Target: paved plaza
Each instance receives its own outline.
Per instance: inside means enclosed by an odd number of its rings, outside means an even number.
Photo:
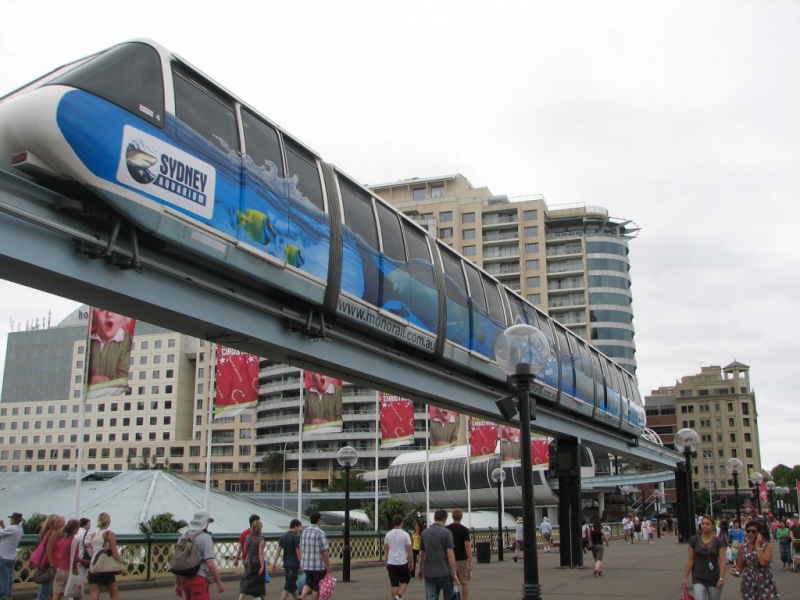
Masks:
[[[674,600],[680,597],[681,582],[687,554],[687,544],[679,544],[675,536],[656,539],[654,544],[626,544],[620,540],[613,540],[605,550],[602,578],[594,578],[591,554],[586,554],[586,567],[572,569],[559,567],[559,554],[539,552],[539,571],[543,599],[574,600],[593,599]],[[491,555],[491,563],[475,564],[471,587],[471,600],[520,599],[523,577],[523,562],[514,563],[509,552],[504,552],[504,562],[498,562],[496,554]],[[334,597],[343,600],[390,600],[389,582],[384,566],[355,564],[351,572],[351,583],[342,582],[341,565],[334,564],[334,574],[338,581]],[[175,600],[172,587],[162,584],[142,584],[138,587],[123,586],[120,595],[123,600]],[[800,574],[782,570],[776,543],[773,570],[774,569],[782,599],[787,600],[799,598]],[[225,577],[226,591],[220,595],[212,585],[211,600],[237,600],[239,579]],[[739,599],[739,579],[730,576],[728,566],[722,599]],[[404,600],[425,600],[424,584],[415,578],[404,596]],[[266,600],[279,600],[284,579],[277,575],[267,587]],[[32,592],[15,594],[15,600],[34,597]],[[104,591],[100,599],[109,597]]]

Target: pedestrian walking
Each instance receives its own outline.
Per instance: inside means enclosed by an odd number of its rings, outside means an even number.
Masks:
[[[609,546],[609,539],[598,518],[593,524],[590,534],[590,546],[592,555],[595,562],[594,573],[595,578],[602,576],[602,562],[604,555],[604,545]]]
[[[539,527],[541,533],[544,541],[544,551],[548,553],[550,552],[552,535],[552,526],[549,522],[548,517],[544,517]]]
[[[265,543],[262,533],[263,523],[258,519],[250,523],[250,534],[245,538],[244,567],[244,574],[240,583],[238,600],[244,600],[245,595],[250,595],[257,599],[264,598],[266,591],[264,573],[266,569],[264,551]]]
[[[720,600],[724,579],[726,564],[725,551],[726,547],[720,538],[715,535],[715,525],[712,517],[704,516],[701,520],[701,533],[692,536],[688,541],[688,553],[683,584],[687,585],[690,575],[692,579],[692,589],[694,600]]]
[[[625,542],[628,544],[632,543],[634,524],[633,520],[630,517],[630,515],[625,515],[627,516],[623,517],[622,524]]]
[[[66,521],[62,515],[51,514],[42,525],[39,535],[39,546],[43,544],[48,565],[55,568],[58,568],[58,554],[56,551],[58,539],[63,535],[62,530]],[[53,593],[53,589],[55,570],[53,570],[53,576],[41,584],[37,596],[37,600],[50,600]]]
[[[778,588],[771,567],[773,553],[765,523],[754,520],[747,522],[745,528],[746,540],[741,548],[736,569],[741,578],[741,600],[779,600]]]
[[[282,535],[278,542],[278,548],[275,555],[272,570],[275,573],[278,561],[283,552],[283,566],[285,574],[284,586],[281,596],[281,600],[287,600],[290,593],[294,600],[297,600],[298,596],[297,582],[301,561],[300,539],[301,521],[297,519],[293,519],[290,523],[289,530]]]
[[[14,566],[16,561],[18,545],[23,534],[21,524],[24,520],[22,514],[18,512],[14,512],[8,517],[10,520],[10,525],[6,527],[4,520],[0,519],[0,600],[11,600],[14,577]]]
[[[516,520],[515,531],[515,541],[513,558],[514,562],[518,562],[518,555],[521,549],[523,551],[523,537],[524,533],[523,524],[523,519],[520,515]]]
[[[411,574],[414,567],[414,562],[411,538],[403,528],[403,516],[398,514],[393,516],[393,529],[386,534],[384,541],[384,553],[386,557],[386,566],[391,588],[392,600],[401,600],[410,582]]]
[[[438,600],[441,591],[443,600],[450,600],[454,584],[459,585],[457,569],[454,552],[454,545],[452,533],[445,526],[448,514],[445,509],[437,509],[434,515],[434,523],[422,533],[418,578],[425,581],[426,593],[426,600]]]
[[[200,562],[199,569],[195,575],[189,576],[175,576],[175,594],[182,597],[186,600],[210,600],[210,593],[209,586],[211,577],[215,581],[219,593],[225,592],[225,587],[220,577],[215,561],[215,554],[213,541],[207,530],[208,524],[215,522],[206,510],[197,510],[189,524],[187,535],[194,536],[194,550],[196,557]],[[96,600],[93,594],[92,600]]]
[[[60,600],[64,594],[70,574],[70,567],[76,570],[76,574],[80,572],[78,565],[89,566],[89,561],[84,560],[81,556],[81,548],[79,547],[81,539],[76,537],[76,534],[80,528],[80,522],[76,519],[71,519],[65,525],[63,531],[63,536],[57,541],[57,550],[59,557],[59,567],[57,570],[53,586],[53,600]],[[71,598],[82,598],[82,596],[71,596]]]
[[[416,576],[416,570],[420,551],[421,535],[424,528],[421,522],[417,521],[414,527],[414,531],[411,536],[412,542],[413,562],[412,577]]]
[[[234,561],[234,567],[238,566],[240,558],[243,562],[246,558],[245,543],[247,537],[251,534],[252,525],[254,521],[260,520],[260,516],[256,514],[251,514],[249,518],[249,527],[242,532],[240,536],[239,544],[239,548],[236,557]]]
[[[780,554],[781,560],[784,568],[792,566],[791,545],[792,542],[789,527],[788,527],[785,519],[780,519],[778,528],[775,532],[775,537],[779,544]]]
[[[462,509],[457,508],[452,511],[453,523],[445,527],[452,533],[454,544],[454,553],[459,581],[461,586],[462,600],[469,600],[469,585],[473,568],[473,562],[472,549],[469,529],[461,524],[463,513]]]
[[[310,594],[313,600],[319,600],[319,583],[327,574],[331,573],[331,567],[328,542],[325,533],[320,529],[321,515],[320,511],[315,511],[309,517],[311,525],[303,530],[300,535],[301,553],[301,567],[306,575],[306,583],[300,594],[300,599],[304,600]]]

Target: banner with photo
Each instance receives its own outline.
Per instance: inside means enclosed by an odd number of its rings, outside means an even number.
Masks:
[[[498,425],[498,435],[500,443],[501,464],[503,467],[510,466],[519,466],[521,463],[520,429],[502,425]],[[533,467],[546,468],[549,466],[549,442],[548,437],[540,434],[531,433],[531,454]]]
[[[414,408],[413,401],[391,394],[380,392],[379,406],[380,410],[380,423],[381,435],[380,448],[391,448],[404,445],[414,444]]]
[[[217,351],[216,382],[216,393],[214,403],[214,419],[221,417],[232,417],[248,411],[255,411],[258,402],[259,388],[259,364],[260,360],[257,356],[228,347],[218,346]]]
[[[496,450],[498,438],[498,429],[496,423],[487,420],[470,417],[468,421],[470,434],[469,439],[469,453],[471,462],[479,462],[491,459],[496,456]]]
[[[340,433],[343,427],[342,408],[342,380],[305,370],[304,377],[305,412],[304,414],[303,431],[304,435],[311,435],[327,433]]]
[[[86,398],[93,398],[125,394],[129,388],[130,359],[135,327],[135,319],[107,310],[89,306],[87,359]]]
[[[459,425],[459,413],[450,410],[432,406],[429,406],[429,431],[430,451],[442,450],[454,447],[456,445]]]

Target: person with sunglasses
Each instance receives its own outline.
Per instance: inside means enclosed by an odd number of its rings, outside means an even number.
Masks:
[[[724,579],[726,564],[726,545],[716,534],[715,522],[711,516],[706,515],[701,518],[700,533],[691,537],[688,542],[688,554],[683,585],[686,586],[691,574],[692,580],[692,591],[694,600],[720,600]]]
[[[771,567],[773,551],[764,524],[757,521],[752,520],[747,522],[745,529],[746,540],[740,551],[736,567],[737,573],[741,575],[741,600],[779,600],[780,597]]]

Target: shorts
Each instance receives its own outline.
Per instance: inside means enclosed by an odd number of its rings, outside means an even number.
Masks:
[[[312,592],[319,592],[319,584],[321,580],[325,577],[327,572],[326,570],[316,571],[311,571],[305,570],[306,578],[306,585],[309,586]]]
[[[456,564],[459,581],[462,584],[468,584],[471,579],[471,575],[469,569],[469,560],[461,560],[456,562]]]
[[[94,584],[102,586],[107,587],[111,585],[116,582],[116,576],[113,574],[95,574],[89,573],[87,576],[87,580],[89,584]]]
[[[403,584],[409,585],[411,577],[410,570],[407,563],[401,565],[387,564],[387,570],[390,581],[391,587],[396,588]]]
[[[298,591],[297,586],[298,575],[299,571],[299,567],[284,567],[285,575],[285,581],[284,585],[283,590],[288,592],[292,594]]]
[[[58,569],[54,578],[53,587],[53,593],[57,593],[62,594],[64,593],[69,576],[69,570]]]
[[[601,544],[592,546],[591,550],[594,561],[600,561],[603,559],[604,551],[604,546]]]
[[[549,532],[545,532],[547,533],[542,533],[542,536],[544,540],[549,541],[551,538],[551,533]]]

